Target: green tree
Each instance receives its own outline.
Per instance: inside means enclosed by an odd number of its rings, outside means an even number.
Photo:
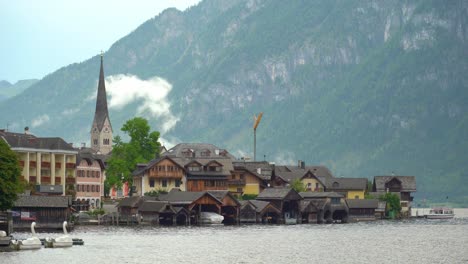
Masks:
[[[140,117],[136,117],[129,120],[122,126],[121,130],[130,137],[129,142],[123,142],[119,135],[114,138],[114,144],[111,156],[108,161],[108,167],[106,173],[107,177],[105,185],[105,190],[109,190],[111,186],[121,187],[124,182],[129,182],[130,186],[132,182],[132,173],[135,169],[138,163],[145,163],[156,157],[158,157],[160,152],[160,143],[158,142],[160,134],[158,131],[154,131],[150,132],[150,127],[146,119]]]
[[[291,187],[297,192],[305,192],[307,189],[305,183],[304,185],[300,179],[296,179],[292,181]]]
[[[387,204],[387,212],[394,212],[395,215],[398,215],[400,213],[401,209],[400,199],[397,194],[391,193],[387,193],[384,195],[380,196],[380,200],[383,201],[385,201]]]
[[[21,173],[17,156],[1,138],[0,140],[0,211],[3,211],[12,208],[17,198],[17,194],[23,191],[23,185],[20,180]]]

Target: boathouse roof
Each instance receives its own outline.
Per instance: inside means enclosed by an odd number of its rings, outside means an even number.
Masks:
[[[323,198],[343,198],[344,196],[338,193],[334,192],[299,192],[300,196],[304,199],[308,199]]]
[[[19,195],[17,199],[14,204],[14,207],[37,207],[58,208],[68,208],[71,204],[71,196],[46,196],[26,195]]]

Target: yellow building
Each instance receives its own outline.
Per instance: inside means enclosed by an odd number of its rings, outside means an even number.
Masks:
[[[238,161],[233,163],[234,170],[232,171],[230,179],[228,181],[228,190],[233,194],[237,196],[248,195],[257,195],[269,186],[273,169],[273,165],[272,165],[267,162],[254,162]]]
[[[0,130],[0,136],[18,156],[21,169],[21,178],[28,183],[36,185],[36,192],[47,194],[56,194],[65,195],[68,190],[75,190],[76,178],[75,172],[77,151],[69,144],[62,139],[57,137],[53,138],[40,138],[33,135],[29,134],[29,130],[26,126],[25,133],[13,133]]]
[[[367,189],[368,178],[330,178],[326,180],[326,191],[339,193],[345,196],[346,199],[365,199],[365,193]]]

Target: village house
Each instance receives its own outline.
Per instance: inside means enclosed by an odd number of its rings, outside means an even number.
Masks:
[[[96,154],[92,149],[83,147],[78,150],[76,172],[76,194],[74,203],[74,207],[79,211],[87,211],[87,210],[101,207],[101,199],[104,195],[105,165],[102,155]]]
[[[302,161],[298,161],[298,166],[293,166],[285,165],[275,166],[272,179],[272,186],[289,186],[294,180],[299,179],[304,185],[308,191],[325,191],[325,183],[327,179],[334,177],[330,170],[324,166],[305,166],[305,163]]]
[[[403,217],[409,217],[411,214],[411,210],[413,198],[411,195],[412,192],[416,192],[416,183],[415,176],[397,176],[394,175],[390,176],[375,176],[373,183],[373,191],[372,195],[377,198],[384,194],[388,192],[395,193],[400,196],[401,212]]]
[[[228,190],[228,180],[233,170],[232,162],[233,158],[227,151],[219,148],[211,144],[197,143],[181,143],[161,154],[160,157],[149,162],[145,167],[137,169],[133,174],[135,187],[137,195],[142,195],[153,190],[157,191],[162,190],[169,191],[174,188],[182,190],[195,192],[213,190]]]
[[[258,200],[244,200],[240,201],[241,205],[240,212],[240,223],[249,223],[278,224],[279,220],[281,216],[281,211],[270,203],[270,202]]]
[[[367,188],[368,178],[326,178],[326,186],[325,190],[328,192],[336,192],[343,195],[347,199],[364,199]]]
[[[346,202],[348,206],[349,210],[349,221],[369,221],[376,220],[376,209],[378,209],[379,204],[379,200],[377,199],[346,199]]]
[[[256,199],[257,200],[270,202],[274,206],[279,209],[281,213],[278,223],[295,224],[300,222],[299,202],[302,198],[295,190],[291,188],[281,187],[276,187],[274,188],[268,188],[261,192]]]
[[[13,221],[14,230],[18,231],[21,230],[29,230],[32,222],[36,222],[37,224],[36,228],[40,230],[49,230],[62,229],[63,221],[69,221],[71,214],[72,196],[49,196],[29,195],[23,194],[18,196],[18,199],[16,200],[12,209]]]
[[[59,137],[37,137],[31,134],[26,126],[24,133],[14,133],[0,130],[0,140],[4,140],[15,153],[17,154],[21,171],[21,179],[30,185],[35,187],[32,193],[43,195],[64,195],[68,193],[74,192],[76,180],[75,173],[77,151],[69,144]]]
[[[221,215],[222,211],[223,202],[210,193],[205,191],[199,192],[181,191],[177,189],[173,189],[167,194],[158,196],[160,201],[165,201],[169,202],[172,206],[177,207],[182,207],[186,209],[190,213],[189,224],[201,224],[200,218],[202,212],[212,212]]]
[[[303,192],[299,193],[303,200],[301,202],[300,206],[302,217],[302,223],[331,223],[337,221],[344,223],[348,221],[349,210],[343,195],[339,194],[335,192]]]
[[[228,188],[230,192],[239,197],[243,195],[257,195],[270,185],[271,178],[274,167],[275,166],[265,161],[261,162],[239,161],[235,161],[233,164],[234,169],[228,181]]]

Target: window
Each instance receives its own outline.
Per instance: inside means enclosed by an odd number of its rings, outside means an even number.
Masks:
[[[95,186],[93,184],[91,187],[91,191],[94,192],[95,190]]]
[[[237,188],[237,192],[242,193],[243,191],[243,189],[241,188]]]
[[[98,145],[98,140],[96,139],[94,139],[93,142],[94,145]]]
[[[339,187],[339,183],[337,182],[333,182],[332,187],[334,188],[338,188]]]
[[[150,179],[149,182],[150,187],[154,187],[155,183],[154,179]]]
[[[86,185],[86,191],[89,192],[90,192],[90,186],[88,185]]]
[[[167,179],[163,179],[162,182],[162,187],[167,187]]]
[[[319,187],[319,183],[315,183],[315,188],[318,189]]]
[[[95,171],[91,171],[91,177],[94,178],[95,176]]]
[[[199,166],[191,165],[193,166],[189,166],[188,169],[190,171],[196,172],[200,171],[200,167]]]
[[[181,180],[180,179],[176,179],[175,182],[175,187],[180,187],[181,183]]]
[[[103,144],[105,145],[109,145],[110,141],[109,139],[103,139]]]
[[[340,202],[340,198],[338,197],[332,197],[331,200],[332,204],[339,204]]]
[[[99,170],[96,174],[96,178],[100,178],[100,173]]]
[[[355,197],[355,199],[359,199],[359,195],[355,195],[354,199]]]
[[[245,179],[245,175],[244,174],[240,174],[240,178],[238,179],[243,180]]]
[[[208,169],[208,171],[213,172],[217,171],[217,167],[215,166],[209,166]]]
[[[200,155],[203,157],[209,157],[210,155],[210,151],[208,150],[204,150],[200,152]]]

